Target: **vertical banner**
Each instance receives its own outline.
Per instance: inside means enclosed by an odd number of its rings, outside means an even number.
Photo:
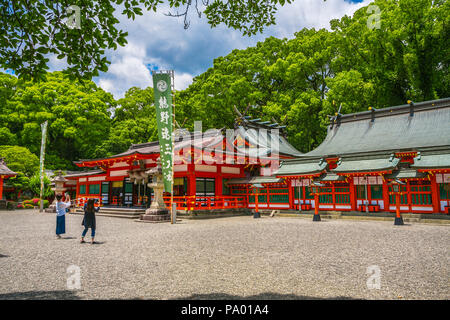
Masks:
[[[43,204],[44,178],[44,169],[45,151],[46,139],[47,131],[48,121],[45,121],[45,122],[41,124],[42,136],[41,144],[40,161],[40,167],[39,171],[40,177],[40,182],[41,186],[40,191],[40,200],[41,198],[40,205],[40,212],[43,212]]]
[[[152,71],[156,113],[160,151],[160,157],[164,182],[164,188],[166,192],[171,192],[172,188],[173,172],[172,168],[173,162],[173,145],[172,134],[173,130],[172,99],[172,75],[173,71],[159,71],[161,72]]]

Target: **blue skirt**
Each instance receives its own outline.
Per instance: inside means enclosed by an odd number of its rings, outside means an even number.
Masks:
[[[56,233],[57,235],[66,233],[65,232],[65,215],[61,215],[63,216],[57,216],[56,227]]]

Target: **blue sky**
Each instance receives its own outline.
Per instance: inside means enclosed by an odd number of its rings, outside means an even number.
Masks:
[[[175,70],[175,89],[184,89],[192,82],[192,78],[202,73],[211,67],[215,58],[226,55],[234,49],[243,49],[253,45],[271,35],[280,38],[292,38],[295,32],[305,27],[329,28],[329,20],[339,18],[346,14],[351,16],[355,10],[370,3],[370,0],[296,0],[292,3],[279,8],[276,16],[276,25],[268,27],[263,33],[252,37],[243,36],[237,31],[229,29],[222,25],[216,28],[211,29],[204,17],[200,18],[194,13],[190,15],[190,29],[184,30],[182,20],[164,15],[170,10],[164,7],[156,12],[145,12],[143,16],[138,17],[133,21],[119,14],[120,27],[129,33],[127,46],[106,53],[111,63],[108,72],[102,74],[94,80],[98,85],[118,98],[123,97],[126,90],[133,86],[144,88],[152,85],[149,69],[157,68]],[[51,58],[51,70],[61,70],[64,66],[64,62]]]

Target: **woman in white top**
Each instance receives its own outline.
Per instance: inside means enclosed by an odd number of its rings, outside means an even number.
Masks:
[[[70,198],[71,197],[67,196],[67,200],[66,202],[62,202],[62,195],[59,194],[55,196],[57,200],[56,207],[57,216],[56,227],[56,235],[58,239],[61,239],[61,234],[65,234],[65,220],[66,208],[69,208],[71,205]]]

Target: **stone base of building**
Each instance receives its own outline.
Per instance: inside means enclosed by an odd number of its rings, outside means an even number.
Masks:
[[[150,208],[148,209],[147,209],[145,214],[141,215],[140,219],[144,221],[151,221],[155,222],[170,221],[171,217],[169,211],[166,209],[154,209]]]

